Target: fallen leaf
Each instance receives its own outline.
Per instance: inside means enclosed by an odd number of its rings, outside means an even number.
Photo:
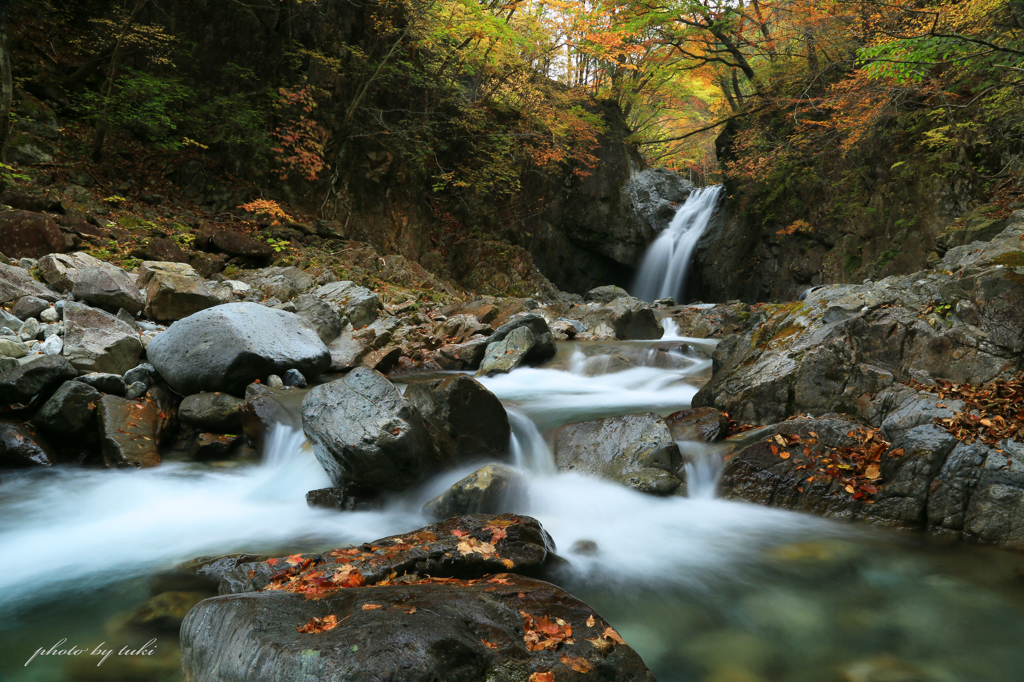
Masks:
[[[609,626],[604,629],[603,635],[607,638],[612,640],[619,644],[625,644],[624,640],[620,636],[614,629]]]
[[[571,657],[563,653],[559,659],[562,664],[577,672],[584,673],[592,672],[593,666],[587,659],[580,657]]]
[[[554,682],[555,678],[553,672],[537,672],[531,674],[527,682]]]
[[[608,653],[614,648],[614,644],[612,641],[601,636],[597,638],[589,638],[585,641],[589,642],[604,655]]]
[[[459,541],[457,548],[462,555],[477,553],[482,555],[495,554],[496,550],[493,544],[483,542],[471,537],[468,537]]]
[[[779,445],[785,448],[787,444],[785,439],[780,435],[776,434],[774,437],[775,442]]]
[[[404,610],[404,614],[411,615],[416,613],[417,609],[416,607],[413,607],[407,610]]]
[[[323,618],[312,617],[305,625],[297,627],[298,632],[310,634],[321,633],[333,629],[338,623],[336,615],[329,615]]]
[[[784,451],[779,455],[781,459],[785,460],[790,458],[790,453],[786,451]]]
[[[850,485],[846,485],[845,487],[845,491],[852,494],[855,493],[855,489]]]
[[[483,639],[481,639],[481,641],[484,645],[490,649],[495,650],[499,649],[497,648],[499,647],[495,644]]]
[[[372,604],[368,603],[361,606],[362,610],[374,610],[383,608],[383,605],[377,604]]]
[[[866,468],[865,473],[865,477],[869,479],[876,479],[880,477],[880,466],[877,464],[871,464]]]
[[[586,622],[587,627],[594,627],[596,622],[594,616],[592,615],[590,616],[589,616]]]

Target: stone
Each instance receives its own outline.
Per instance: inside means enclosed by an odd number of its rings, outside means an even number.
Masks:
[[[662,337],[664,330],[652,308],[647,303],[632,297],[614,298],[609,304],[591,308],[582,316],[582,322],[592,335],[609,336],[623,340],[656,340]]]
[[[125,398],[128,400],[135,400],[146,395],[148,388],[147,384],[141,381],[137,381],[127,386],[125,393]]]
[[[620,287],[612,285],[607,285],[592,289],[585,294],[584,301],[606,304],[618,298],[624,298],[630,296],[628,292]]]
[[[496,373],[507,373],[525,363],[527,357],[537,344],[535,337],[528,327],[518,327],[500,342],[489,342],[484,358],[481,362],[477,376],[489,376]]]
[[[554,449],[556,464],[561,471],[575,471],[607,479],[646,493],[661,495],[685,493],[685,475],[681,454],[667,425],[656,413],[643,413],[564,425],[557,433]]]
[[[97,415],[103,456],[107,466],[145,468],[157,466],[162,462],[158,449],[161,422],[156,404],[151,401],[140,401],[130,400],[106,394],[99,402]]]
[[[437,459],[444,463],[445,468],[453,469],[472,461],[481,459],[507,461],[510,456],[509,448],[511,431],[506,410],[497,397],[472,377],[457,375],[438,380],[410,383],[405,390],[405,400],[415,406],[424,419]]]
[[[22,325],[18,332],[18,334],[22,341],[28,341],[37,339],[41,333],[41,327],[39,321],[34,318],[28,318]]]
[[[353,483],[371,490],[400,491],[424,480],[441,469],[441,462],[436,461],[428,430],[418,409],[411,403],[382,375],[367,368],[356,368],[340,379],[316,387],[307,394],[302,403],[302,426],[316,456],[336,486],[341,487]]]
[[[95,425],[95,417],[98,404],[103,395],[93,387],[79,381],[70,380],[63,383],[57,390],[43,405],[31,420],[34,425],[45,432],[61,437],[76,436],[92,430]]]
[[[0,374],[19,366],[21,364],[17,359],[0,355]]]
[[[50,308],[50,303],[35,296],[30,295],[19,298],[14,304],[11,311],[17,318],[24,321],[30,318],[38,318],[42,312]]]
[[[148,388],[152,375],[156,372],[155,368],[150,363],[142,363],[127,372],[123,375],[124,384],[130,385],[136,382],[141,382],[146,384]]]
[[[72,254],[63,254],[57,253],[44,256],[38,263],[38,272],[48,284],[60,291],[72,291],[78,270],[87,267],[115,267],[83,252],[76,252]]]
[[[467,514],[499,514],[511,511],[525,488],[525,481],[520,473],[513,469],[499,464],[492,464],[481,468],[455,484],[448,490],[424,504],[423,511],[427,516],[437,519],[445,519],[455,516]]]
[[[311,292],[312,295],[337,306],[342,310],[349,321],[356,328],[362,328],[372,323],[377,318],[380,305],[379,296],[375,293],[350,281],[342,281],[329,283],[318,287]]]
[[[314,329],[325,344],[329,343],[340,336],[343,328],[341,317],[330,304],[311,294],[303,294],[294,299],[296,314],[306,320]]]
[[[56,323],[60,321],[61,317],[55,308],[48,307],[39,314],[39,319],[45,323]]]
[[[20,267],[0,263],[0,304],[5,305],[29,295],[52,301],[57,298],[54,292],[43,284],[33,279],[30,272]]]
[[[34,429],[28,425],[6,420],[0,420],[0,469],[40,466],[50,466],[57,462],[54,450],[47,443]]]
[[[64,248],[64,238],[57,224],[48,215],[27,211],[16,210],[12,211],[0,211],[0,241],[3,245],[3,252],[10,258],[18,259],[23,257],[40,258],[48,254],[62,252]]]
[[[528,313],[524,315],[517,315],[497,328],[489,337],[490,343],[497,343],[502,341],[515,330],[522,327],[528,328],[532,332],[535,342],[533,349],[526,355],[525,361],[531,364],[538,364],[554,356],[557,350],[553,336],[547,322],[542,315],[535,313]]]
[[[286,408],[274,397],[281,394],[281,389],[272,389],[262,385],[255,384],[256,390],[246,390],[246,400],[240,411],[239,416],[243,432],[247,443],[258,451],[262,452],[268,435],[279,424],[285,421],[289,421]]]
[[[189,264],[189,257],[177,244],[170,240],[162,238],[153,238],[146,244],[133,250],[131,254],[133,258],[137,258],[146,261],[164,262],[185,264]]]
[[[123,322],[136,331],[140,330],[139,324],[134,315],[133,315],[123,308],[118,311],[116,315],[117,319]]]
[[[52,355],[57,356],[62,354],[64,343],[61,337],[55,334],[48,337],[40,344],[39,349],[42,352],[46,355]]]
[[[77,269],[71,293],[75,298],[115,313],[122,308],[133,314],[142,311],[147,300],[130,276],[121,269],[109,267],[89,267]]]
[[[308,384],[302,373],[295,369],[288,369],[282,378],[283,385],[289,387],[304,387]]]
[[[234,303],[221,305],[201,311],[171,325],[168,330],[156,336],[147,347],[147,356],[162,377],[179,393],[188,395],[205,391],[223,391],[240,396],[247,385],[258,379],[264,380],[271,374],[279,374],[293,368],[313,380],[330,367],[330,352],[313,330],[299,316],[252,303]]]
[[[134,627],[176,634],[187,613],[200,602],[210,596],[208,593],[188,591],[170,591],[156,595],[143,602],[128,620],[128,624]]]
[[[267,386],[271,388],[280,388],[284,387],[284,383],[282,378],[276,374],[272,374],[267,377]]]
[[[288,301],[310,289],[313,285],[313,281],[310,276],[297,267],[291,266],[287,267],[274,267],[261,269],[246,275],[243,279],[256,290],[262,291],[267,299],[277,299],[281,301]]]
[[[138,286],[145,291],[146,301],[144,311],[146,317],[162,321],[172,321],[179,320],[199,311],[221,304],[221,300],[206,288],[200,275],[188,263],[146,261],[139,267]]]
[[[712,408],[696,408],[675,412],[664,419],[675,441],[689,441],[712,442],[725,438],[728,430],[728,418],[722,413]]]
[[[0,338],[0,356],[15,358],[20,358],[26,356],[29,350],[27,345],[19,339],[9,338]]]
[[[306,495],[307,505],[312,508],[328,509],[338,511],[366,511],[380,508],[381,504],[371,494],[355,485],[349,485],[343,488],[327,488],[308,491]]]
[[[402,356],[402,349],[398,346],[386,346],[386,347],[371,351],[367,353],[361,358],[360,363],[364,366],[377,371],[383,374],[389,373],[399,361]]]
[[[198,461],[205,461],[226,458],[241,441],[241,436],[234,434],[206,433],[199,433],[189,450],[189,454],[192,459]]]
[[[485,336],[474,336],[464,343],[458,344],[449,344],[439,347],[432,355],[432,360],[443,370],[456,371],[473,370],[477,369],[485,356],[490,339]]]
[[[225,393],[212,392],[192,395],[185,397],[180,404],[178,414],[181,421],[199,429],[221,433],[238,432],[241,428],[241,411],[245,401]]]
[[[212,249],[232,255],[255,259],[268,259],[274,255],[273,247],[265,243],[257,241],[247,235],[231,230],[214,228],[208,224],[204,226],[196,236],[195,248]]]
[[[220,255],[197,252],[192,252],[189,257],[189,264],[203,277],[209,277],[224,270],[227,264],[224,259]],[[233,301],[224,301],[228,303]]]
[[[94,388],[103,393],[124,397],[127,387],[121,375],[109,373],[88,373],[76,377],[75,380],[81,382]]]
[[[38,358],[0,374],[0,404],[28,403],[37,396],[47,397],[67,380],[75,378],[78,373],[65,357],[58,356],[39,356]]]
[[[114,316],[104,311],[79,303],[66,303],[64,310],[65,333],[63,355],[82,373],[98,372],[122,375],[137,364],[143,348],[137,332]]]

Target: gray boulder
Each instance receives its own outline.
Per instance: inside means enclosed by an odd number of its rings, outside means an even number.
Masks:
[[[511,431],[506,411],[498,398],[473,378],[463,375],[457,375],[438,380],[408,384],[404,398],[417,408],[424,419],[438,460],[449,469],[477,459],[508,460]]]
[[[40,357],[0,374],[0,404],[27,403],[39,395],[46,397],[65,382],[77,376],[77,370],[62,356],[40,356]]]
[[[338,488],[353,483],[372,490],[402,490],[420,482],[440,469],[440,462],[436,461],[428,430],[418,409],[411,403],[404,400],[400,392],[382,375],[367,368],[356,368],[339,380],[318,386],[309,392],[301,404],[303,429],[318,459]]]
[[[524,327],[530,329],[535,341],[534,346],[526,356],[525,361],[531,364],[538,364],[554,356],[557,351],[555,341],[547,322],[544,317],[536,313],[528,313],[516,317],[503,324],[488,337],[491,343],[497,343],[502,341],[515,330]]]
[[[643,413],[565,425],[558,432],[555,444],[555,460],[559,470],[575,471],[607,479],[646,493],[661,495],[685,493],[685,475],[681,454],[666,424],[656,413]]]
[[[30,318],[38,318],[43,311],[49,309],[49,302],[35,296],[30,295],[19,298],[14,304],[11,311],[14,316],[21,320],[26,320]]]
[[[94,429],[96,411],[103,394],[91,386],[79,381],[66,381],[40,409],[32,419],[32,423],[43,431],[62,437],[79,435]]]
[[[322,341],[327,344],[340,336],[343,328],[341,317],[333,307],[321,299],[311,294],[304,294],[295,298],[293,302],[296,309],[296,314],[306,320],[316,331]]]
[[[339,307],[354,327],[360,328],[371,324],[377,317],[380,305],[379,296],[375,293],[350,281],[327,283],[310,292],[315,296]]]
[[[0,337],[0,356],[11,358],[19,358],[24,357],[28,354],[29,348],[20,338],[8,337]]]
[[[609,303],[618,298],[630,297],[628,291],[620,287],[612,285],[607,285],[592,289],[586,293],[584,298],[586,302]]]
[[[127,387],[121,375],[109,373],[103,373],[95,372],[78,376],[75,380],[83,383],[94,388],[102,393],[123,397]]]
[[[595,307],[590,307],[583,316],[582,321],[592,335],[609,336],[624,340],[656,340],[662,337],[664,330],[650,305],[638,299],[628,296],[613,299],[610,303]]]
[[[515,329],[506,337],[498,342],[490,342],[487,347],[485,355],[479,366],[478,376],[488,376],[498,373],[507,373],[525,363],[526,359],[537,344],[536,338],[528,327],[523,326]]]
[[[168,330],[156,336],[147,346],[147,356],[160,374],[177,392],[188,395],[203,392],[222,391],[241,396],[247,385],[258,379],[265,381],[270,374],[282,374],[293,367],[312,380],[330,367],[331,357],[327,348],[307,323],[294,314],[253,303],[233,303],[210,308],[173,323]]]
[[[241,412],[245,402],[228,394],[213,392],[192,395],[185,397],[179,406],[178,415],[181,421],[199,429],[219,433],[238,432],[241,428]]]
[[[463,514],[497,514],[513,512],[519,497],[525,490],[525,481],[520,473],[513,469],[499,464],[492,464],[481,468],[453,485],[450,489],[423,505],[423,511],[427,516],[440,520]]]
[[[64,306],[65,332],[63,354],[82,373],[98,372],[122,375],[137,364],[143,348],[137,332],[128,325],[107,312],[80,303],[70,302]]]
[[[432,353],[432,361],[443,370],[455,371],[474,370],[479,367],[485,356],[490,339],[485,336],[474,336],[465,342],[458,344],[445,344]]]
[[[146,299],[144,314],[149,318],[162,321],[172,321],[181,319],[201,310],[221,304],[220,299],[208,290],[199,274],[187,263],[145,261],[139,268],[138,286],[144,290]]]
[[[26,296],[32,295],[52,302],[58,298],[53,291],[43,284],[35,280],[29,271],[16,266],[0,263],[0,304],[6,305]]]
[[[144,294],[139,290],[130,276],[121,269],[109,265],[105,267],[91,266],[77,269],[72,289],[73,297],[114,313],[123,308],[133,314],[142,311],[146,302]]]

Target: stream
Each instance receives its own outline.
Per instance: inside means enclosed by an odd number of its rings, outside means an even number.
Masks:
[[[690,497],[655,498],[597,479],[556,471],[549,445],[552,431],[564,423],[649,410],[665,415],[685,407],[710,373],[710,341],[667,336],[657,342],[561,343],[558,355],[545,365],[481,380],[509,409],[515,465],[528,476],[516,510],[540,519],[570,564],[558,581],[601,613],[640,654],[661,682],[980,681],[1015,681],[1024,667],[1024,580],[1014,572],[1024,561],[1018,554],[839,522],[715,498],[715,481],[723,459],[721,448],[687,448]],[[261,464],[170,462],[148,470],[103,470],[61,467],[5,473],[0,490],[0,546],[6,570],[0,573],[0,680],[180,680],[176,634],[138,632],[124,623],[160,580],[160,572],[194,556],[241,551],[270,553],[315,550],[362,542],[426,525],[418,507],[474,468],[449,473],[393,499],[381,511],[340,513],[306,507],[305,491],[330,485],[298,427],[281,423],[272,435]],[[24,666],[35,650],[61,641],[90,650],[101,643],[136,646],[157,637],[153,656],[115,656],[98,667],[92,655],[39,657]],[[596,544],[596,553],[578,553],[573,547],[581,540]],[[403,376],[411,382],[437,375]]]

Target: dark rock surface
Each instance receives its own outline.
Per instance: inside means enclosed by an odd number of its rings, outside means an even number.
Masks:
[[[18,468],[34,466],[50,466],[59,461],[54,450],[50,446],[33,428],[25,424],[6,420],[0,420],[0,468]]]
[[[21,210],[0,211],[0,241],[3,245],[3,253],[11,258],[40,258],[46,254],[64,252],[64,238],[58,226],[48,215]]]
[[[582,322],[588,329],[589,333],[602,336],[609,336],[623,340],[653,340],[660,339],[664,333],[663,329],[650,305],[633,297],[619,297],[606,304],[592,307],[583,315]]]
[[[154,402],[128,400],[107,394],[99,401],[98,418],[103,456],[107,465],[115,467],[132,466],[138,468],[145,468],[160,465],[161,458],[158,450],[161,422],[158,408]]]
[[[184,398],[179,406],[178,415],[181,421],[199,429],[221,433],[238,432],[242,428],[241,414],[242,408],[245,403],[240,399],[225,393],[214,392],[190,395]]]
[[[726,437],[728,426],[728,419],[724,414],[712,408],[692,408],[692,409],[676,412],[664,418],[665,423],[669,428],[674,440],[699,441],[710,442],[722,439]]]
[[[507,373],[526,363],[527,359],[533,352],[538,344],[536,338],[529,328],[524,326],[516,328],[504,338],[496,342],[489,342],[477,373],[480,376],[489,376],[499,373]]]
[[[431,439],[437,459],[450,468],[476,459],[505,460],[509,459],[509,447],[511,431],[506,410],[496,396],[475,380],[464,374],[433,381],[412,383],[406,388],[405,399],[417,408],[423,418]]]
[[[497,464],[490,464],[474,472],[465,478],[455,483],[450,489],[424,504],[423,510],[425,514],[437,519],[446,519],[453,516],[468,514],[499,514],[509,512],[517,502],[521,493],[525,490],[525,481],[520,473],[511,468]]]
[[[0,404],[27,403],[39,395],[47,396],[68,380],[76,377],[78,373],[65,357],[47,355],[18,366],[0,374]]]
[[[179,320],[197,312],[220,304],[220,300],[208,290],[199,274],[188,263],[146,261],[139,267],[138,286],[145,291],[145,315],[152,319],[163,321],[172,321]]]
[[[61,437],[75,436],[92,430],[95,425],[95,417],[98,404],[103,395],[100,391],[85,383],[78,381],[65,381],[33,417],[32,423],[43,431]]]
[[[330,367],[330,353],[314,331],[300,318],[293,314],[252,303],[236,303],[216,306],[199,312],[175,323],[166,331],[156,336],[147,347],[148,358],[165,380],[178,392],[186,395],[207,391],[222,391],[241,396],[247,385],[258,379],[265,380],[271,374],[282,374],[293,367],[312,379]]]

